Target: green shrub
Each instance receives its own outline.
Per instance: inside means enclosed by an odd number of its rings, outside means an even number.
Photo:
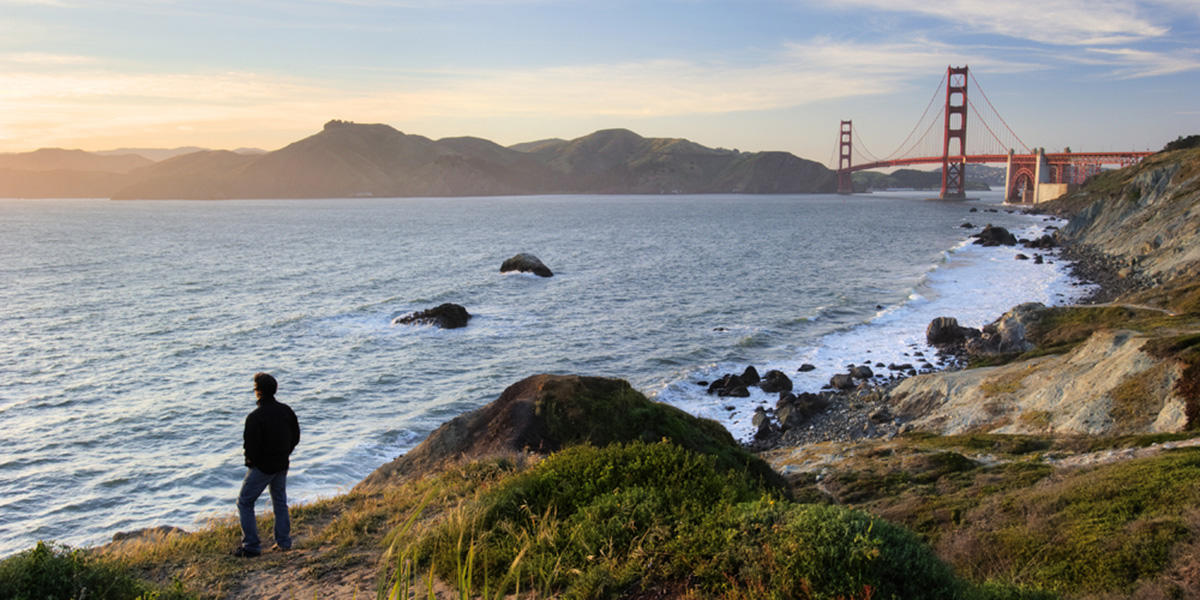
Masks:
[[[698,454],[669,442],[636,443],[603,447],[576,446],[554,454],[527,471],[498,483],[437,527],[414,540],[404,553],[429,564],[442,579],[499,594],[522,589],[565,598],[610,598],[636,594],[642,589],[671,590],[681,596],[700,598],[943,598],[992,596],[967,588],[913,533],[862,512],[833,506],[794,504],[745,471],[724,468],[715,457]]]
[[[955,535],[956,564],[965,574],[982,579],[1000,578],[1073,594],[1127,595],[1140,582],[1161,579],[1181,553],[1172,550],[1199,533],[1187,516],[1200,501],[1200,490],[1195,483],[1200,476],[1200,450],[1180,449],[1158,456],[1066,473],[1041,485],[1012,490],[992,497],[966,515],[965,528]]]
[[[714,457],[722,469],[737,469],[751,473],[765,484],[782,489],[786,484],[763,460],[743,449],[725,428],[714,421],[697,418],[678,408],[649,400],[624,380],[589,377],[585,378],[561,378],[547,382],[542,393],[538,395],[535,411],[545,420],[548,438],[556,440],[564,447],[585,443],[600,447],[611,444],[637,441],[652,443],[665,439],[692,451]]]
[[[180,590],[159,591],[153,586],[137,578],[126,567],[93,557],[81,550],[74,550],[64,546],[54,546],[39,542],[34,548],[0,561],[0,598],[12,600],[69,600],[86,598],[90,600],[117,600],[190,598]]]
[[[1189,135],[1188,137],[1180,136],[1165,145],[1163,149],[1164,152],[1178,150],[1195,148],[1200,147],[1200,135]]]

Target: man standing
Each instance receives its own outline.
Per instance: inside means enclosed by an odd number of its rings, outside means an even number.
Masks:
[[[244,444],[245,464],[248,468],[237,503],[243,538],[241,543],[232,553],[239,557],[256,557],[262,552],[253,506],[263,491],[268,485],[275,518],[274,529],[275,547],[285,551],[291,548],[290,525],[286,495],[286,479],[290,454],[301,438],[298,420],[290,407],[275,400],[277,382],[270,374],[259,372],[253,377],[258,407],[246,417],[244,432]]]

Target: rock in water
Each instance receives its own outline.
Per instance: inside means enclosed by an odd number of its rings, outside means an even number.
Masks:
[[[514,271],[521,272],[529,272],[542,277],[552,277],[553,273],[539,258],[531,254],[524,253],[520,253],[504,261],[500,268],[500,272],[503,273]]]
[[[1019,242],[1016,237],[1003,227],[998,227],[988,224],[982,231],[974,236],[976,238],[975,244],[987,247],[1004,245],[1011,246],[1015,245]]]
[[[434,308],[405,315],[394,319],[392,324],[423,324],[432,325],[446,329],[465,327],[471,316],[463,306],[451,303],[445,303]]]
[[[760,384],[761,389],[765,392],[770,393],[787,392],[793,390],[793,383],[785,374],[777,370],[769,370],[764,376]]]
[[[742,381],[748,386],[758,385],[761,380],[761,378],[756,368],[752,365],[747,367],[741,376]]]
[[[868,379],[874,376],[874,371],[869,367],[864,365],[862,366],[856,366],[850,369],[851,376],[858,379]]]

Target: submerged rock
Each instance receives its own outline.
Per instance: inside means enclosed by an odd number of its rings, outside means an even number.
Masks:
[[[460,328],[466,326],[471,316],[461,304],[445,303],[437,307],[404,315],[393,320],[392,325],[403,324],[431,325],[446,329]]]
[[[501,273],[516,271],[517,272],[528,272],[543,277],[552,277],[553,273],[539,258],[531,254],[524,253],[520,253],[502,262],[500,269]]]

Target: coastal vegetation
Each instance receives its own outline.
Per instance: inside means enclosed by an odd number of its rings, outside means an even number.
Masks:
[[[540,375],[515,383],[493,403],[445,424],[414,450],[386,465],[346,494],[294,508],[295,549],[246,560],[228,556],[240,534],[232,517],[191,532],[156,532],[85,551],[43,545],[0,562],[0,596],[8,597],[82,597],[94,598],[257,597],[753,599],[757,598],[1200,598],[1200,354],[1200,224],[1191,216],[1200,201],[1200,149],[1179,149],[1153,156],[1135,167],[1100,175],[1088,186],[1046,208],[1073,218],[1060,234],[1060,242],[1101,252],[1111,303],[1042,310],[1025,332],[1034,349],[979,361],[963,372],[922,374],[899,385],[910,397],[870,392],[910,423],[903,435],[772,448],[753,456],[715,424],[648,400],[622,380]],[[911,399],[916,386],[955,391],[955,397]],[[553,140],[536,148],[563,147]]]

